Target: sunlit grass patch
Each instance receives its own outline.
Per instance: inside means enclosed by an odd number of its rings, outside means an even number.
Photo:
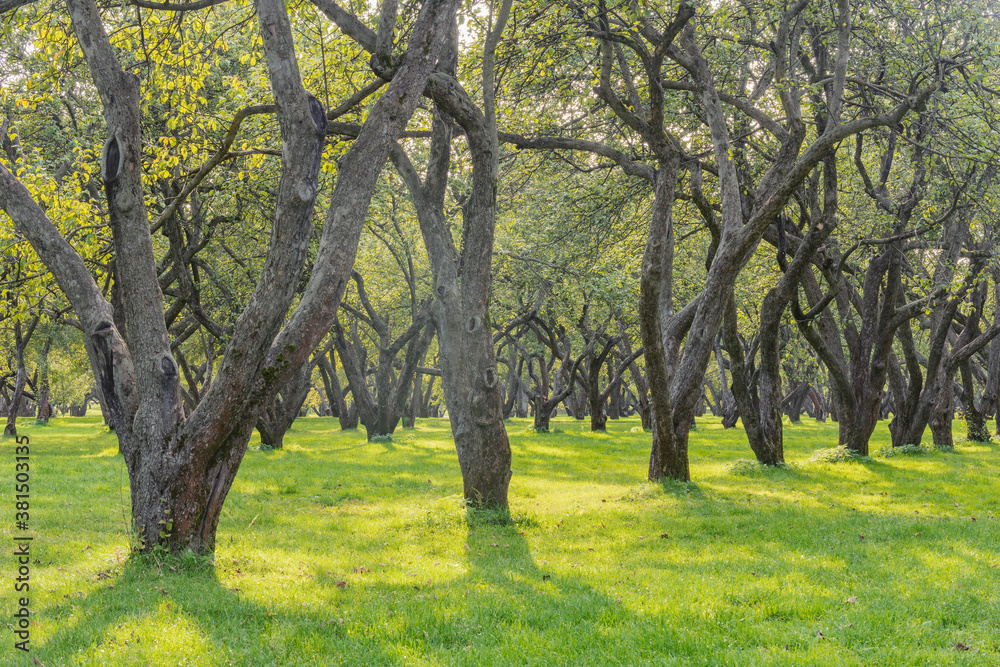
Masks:
[[[586,421],[558,418],[559,433],[525,434],[529,419],[508,424],[514,458],[510,515],[471,512],[462,499],[462,483],[446,419],[422,421],[388,443],[370,443],[358,432],[340,433],[334,419],[299,419],[280,452],[249,451],[224,508],[213,569],[174,560],[129,560],[128,481],[114,437],[88,418],[54,420],[47,429],[24,428],[33,445],[33,506],[37,507],[33,655],[44,665],[607,665],[880,665],[997,664],[1000,660],[1000,569],[998,444],[957,442],[956,452],[892,457],[854,466],[809,461],[815,450],[836,444],[836,425],[811,422],[785,425],[786,468],[763,468],[752,462],[743,432],[701,417],[691,439],[692,483],[645,481],[651,435],[634,431],[638,420],[609,421],[607,435],[591,435]],[[6,645],[0,648],[0,664],[32,664]],[[871,451],[889,444],[885,425],[880,423]],[[0,560],[0,580],[11,580],[10,559]],[[10,599],[4,596],[0,612],[9,619]],[[2,535],[11,538],[9,515]]]

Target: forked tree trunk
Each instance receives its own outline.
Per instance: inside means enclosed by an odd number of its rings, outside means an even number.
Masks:
[[[539,433],[548,433],[550,430],[550,420],[555,408],[552,404],[538,393],[532,400],[533,410],[533,429]]]
[[[797,383],[793,390],[786,397],[782,402],[789,419],[792,423],[801,423],[801,415],[805,407],[805,403],[809,396],[810,386],[807,382],[803,381]]]
[[[341,430],[352,430],[358,427],[358,416],[356,401],[352,400],[350,407],[346,400],[346,395],[349,391],[353,394],[349,384],[347,388],[341,389],[335,363],[336,359],[333,352],[331,343],[323,353],[319,354],[319,367],[328,401],[330,405],[332,415],[338,418]]]
[[[430,163],[423,183],[405,153],[397,146],[392,157],[416,204],[421,231],[432,267],[434,290],[432,315],[437,331],[442,384],[462,475],[465,500],[473,506],[507,509],[511,467],[511,451],[503,420],[500,383],[488,313],[498,174],[498,145],[492,103],[493,77],[492,55],[511,5],[506,1],[488,38],[484,55],[483,80],[488,82],[487,107],[484,115],[452,80],[457,56],[457,26],[453,27],[448,54],[427,87],[438,108],[434,115]],[[472,189],[463,203],[463,249],[457,252],[444,213],[444,198],[449,165],[452,134],[449,116],[465,128],[472,161]]]
[[[314,361],[303,364],[300,371],[295,374],[272,401],[263,411],[257,421],[256,428],[260,436],[261,444],[270,449],[279,449],[283,447],[283,438],[297,417],[312,387],[311,378],[313,368],[318,359],[318,355]]]
[[[350,341],[338,319],[333,328],[335,345],[347,377],[353,389],[354,400],[361,423],[365,426],[368,438],[391,436],[403,417],[420,358],[426,353],[434,334],[425,309],[413,310],[411,326],[393,340],[389,319],[380,315],[371,304],[364,281],[359,273],[352,272],[358,294],[366,315],[360,314],[351,322]],[[371,386],[368,381],[368,353],[358,334],[358,325],[363,321],[377,338],[377,364]],[[400,371],[396,373],[397,356],[403,352]]]
[[[600,371],[600,364],[595,364],[591,360],[591,371],[590,375],[591,381],[588,385],[588,398],[591,414],[591,431],[597,431],[602,432],[606,431],[606,422],[610,416],[611,396],[620,395],[620,390],[623,372],[642,354],[642,347],[639,350],[627,356],[617,368],[612,367],[610,360],[614,357],[608,357],[609,361],[608,371],[609,381],[604,391],[599,391],[597,385],[597,378]],[[610,407],[607,415],[603,414],[603,409],[606,402]],[[603,364],[604,350],[599,358]],[[617,407],[614,414],[617,419]],[[617,344],[618,338],[612,339]]]
[[[313,232],[312,213],[326,131],[326,111],[302,87],[294,50],[294,41],[284,4],[276,0],[258,0],[256,7],[282,138],[282,175],[277,191],[271,242],[261,277],[245,311],[241,314],[218,374],[189,418],[184,419],[177,366],[171,353],[142,183],[139,80],[121,67],[93,0],[67,0],[69,14],[101,100],[110,136],[102,156],[101,172],[104,179],[127,330],[127,343],[114,323],[111,308],[80,257],[47,218],[24,186],[0,163],[0,205],[30,241],[71,302],[86,333],[88,354],[129,472],[134,527],[144,548],[212,552],[221,508],[237,472],[259,412],[309,355],[329,328],[353,264],[366,212],[394,138],[402,133],[437,62],[444,35],[454,22],[455,0],[428,0],[421,8],[401,63],[351,148],[343,158],[313,268],[298,305],[286,322]],[[174,216],[184,197],[177,197],[160,217]],[[384,31],[391,42],[393,22]]]

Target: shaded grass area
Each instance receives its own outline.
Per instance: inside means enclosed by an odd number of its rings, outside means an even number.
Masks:
[[[128,484],[115,439],[93,418],[65,419],[37,429],[26,419],[18,427],[32,439],[32,653],[27,658],[12,649],[13,558],[0,559],[3,629],[0,664],[117,665],[1000,665],[1000,529],[1000,446],[960,442],[953,453],[933,451],[857,463],[810,462],[813,452],[836,444],[836,425],[806,421],[786,428],[787,469],[763,469],[738,461],[751,457],[742,430],[723,430],[716,420],[701,419],[691,438],[693,484],[644,482],[649,439],[632,419],[609,423],[609,434],[590,434],[584,422],[555,419],[556,434],[527,433],[528,419],[508,423],[513,450],[512,525],[467,515],[461,501],[461,480],[446,420],[425,420],[386,443],[367,443],[359,432],[340,432],[334,419],[299,419],[281,451],[249,451],[224,509],[213,568],[175,561],[129,561]],[[12,545],[13,507],[8,495],[1,508],[4,544]],[[4,439],[1,479],[13,480],[13,440]],[[883,423],[871,450],[889,442]]]

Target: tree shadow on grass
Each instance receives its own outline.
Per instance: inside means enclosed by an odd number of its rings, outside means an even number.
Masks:
[[[90,591],[39,611],[43,623],[57,623],[56,631],[32,650],[42,664],[146,665],[313,665],[486,664],[600,664],[614,651],[626,656],[633,650],[620,647],[626,627],[657,627],[640,650],[664,656],[686,651],[682,635],[654,619],[645,619],[581,579],[538,565],[519,525],[488,525],[475,521],[467,527],[464,573],[435,582],[411,580],[400,582],[399,577],[359,574],[344,582],[333,576],[313,576],[300,595],[285,593],[272,604],[266,603],[268,592],[221,582],[212,568],[183,567],[174,562],[129,561]]]
[[[927,559],[947,557],[966,579],[983,570],[980,558],[961,549],[950,551],[952,536],[921,525],[926,519],[915,517],[900,523],[886,517],[862,518],[863,526],[839,522],[848,534],[828,535],[807,526],[830,521],[827,511],[797,506],[755,506],[751,518],[711,492],[691,498],[701,509],[690,514],[658,509],[671,539],[649,540],[603,557],[578,539],[566,543],[566,564],[538,562],[527,539],[548,539],[550,532],[516,524],[500,525],[452,517],[451,531],[466,541],[451,558],[464,562],[465,571],[446,570],[432,582],[404,579],[400,573],[364,574],[341,581],[335,576],[308,576],[300,593],[282,591],[279,596],[241,584],[238,568],[221,583],[214,570],[130,561],[88,593],[39,610],[42,623],[58,623],[56,632],[34,649],[41,664],[149,665],[258,665],[535,664],[607,664],[611,655],[622,664],[678,664],[695,655],[723,655],[736,632],[748,646],[766,646],[790,636],[795,650],[805,650],[822,639],[802,639],[803,628],[817,624],[826,635],[836,632],[849,651],[884,640],[866,629],[866,615],[884,608],[879,582],[892,580],[893,570],[902,566],[919,572]],[[596,564],[609,578],[630,577],[637,562],[678,583],[663,592],[685,598],[684,581],[724,581],[727,569],[755,570],[745,583],[714,592],[699,585],[696,605],[681,598],[672,611],[647,614],[620,603],[613,585],[596,585],[573,573],[574,561],[591,569],[600,557],[615,561]],[[964,617],[938,605],[967,606],[983,603],[975,595],[954,590],[951,578],[928,581],[911,591],[915,598],[904,607],[921,620],[963,628]],[[721,522],[733,522],[718,542],[705,543],[704,530]],[[893,541],[922,530],[931,543],[892,546]],[[671,490],[687,495],[688,485],[674,485]],[[685,533],[703,535],[688,545]],[[706,604],[711,604],[712,617],[702,615]],[[769,528],[757,538],[757,523]],[[800,590],[811,590],[809,598],[795,595]]]
[[[157,565],[145,559],[129,559],[117,576],[110,575],[90,594],[67,595],[67,601],[39,610],[42,623],[58,623],[58,629],[43,642],[33,642],[31,655],[19,658],[18,665],[48,664],[140,665],[205,665],[228,664],[260,666],[362,664],[337,655],[336,644],[348,637],[348,629],[336,609],[325,610],[322,604],[297,605],[286,602],[272,607],[252,600],[253,592],[223,585],[212,566],[183,566],[174,558]],[[389,646],[366,645],[367,664],[398,664],[398,658]]]
[[[636,648],[626,636],[625,628],[658,623],[641,617],[608,595],[579,578],[566,575],[564,568],[551,567],[536,562],[521,526],[486,524],[474,520],[469,522],[466,543],[467,573],[443,587],[453,597],[462,596],[468,601],[453,614],[444,628],[439,628],[436,642],[428,642],[429,653],[443,662],[474,665],[484,664],[492,656],[504,656],[507,664],[605,664],[615,653],[622,664],[646,663],[633,653]],[[663,625],[655,640],[641,649],[646,653],[660,656],[661,664],[667,656],[687,651],[680,633]]]

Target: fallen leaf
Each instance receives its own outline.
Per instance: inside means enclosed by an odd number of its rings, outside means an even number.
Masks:
[[[346,581],[338,581],[334,583],[338,588],[345,589],[347,584]]]

